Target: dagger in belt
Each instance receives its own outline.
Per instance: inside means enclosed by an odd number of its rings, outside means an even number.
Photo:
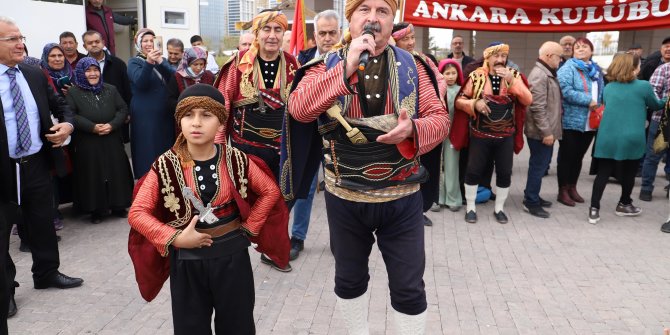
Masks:
[[[197,198],[193,192],[189,187],[186,186],[182,188],[182,193],[186,199],[190,200],[193,205],[199,212],[199,221],[204,223],[211,224],[216,223],[219,219],[213,214],[213,210],[210,203],[205,207],[201,201]]]

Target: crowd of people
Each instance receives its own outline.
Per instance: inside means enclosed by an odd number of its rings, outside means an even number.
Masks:
[[[175,333],[210,332],[212,309],[216,310],[215,331],[254,334],[253,308],[254,290],[248,247],[252,243],[260,253],[261,262],[286,273],[305,246],[313,201],[322,173],[332,253],[335,259],[335,294],[348,331],[353,334],[367,334],[368,258],[375,240],[386,263],[395,324],[400,334],[423,334],[426,317],[424,227],[433,224],[425,213],[446,208],[457,213],[464,207],[464,222],[478,222],[477,203],[493,200],[495,221],[505,225],[509,220],[504,208],[511,184],[513,158],[527,143],[530,153],[522,207],[533,217],[548,218],[552,202],[540,197],[542,179],[548,174],[557,140],[558,202],[569,207],[586,201],[577,190],[585,154],[593,147],[591,172],[596,175],[585,219],[594,224],[600,220],[601,198],[612,177],[621,185],[621,196],[614,212],[621,217],[642,214],[631,198],[636,174],[643,177],[639,200],[651,201],[657,167],[669,150],[656,148],[660,137],[670,138],[667,119],[670,84],[670,37],[664,40],[660,51],[643,60],[638,44],[616,55],[606,71],[593,60],[594,45],[586,38],[568,36],[541,44],[534,68],[526,75],[508,58],[513,52],[503,41],[489,44],[478,59],[465,55],[463,36],[452,37],[450,54],[443,61],[416,49],[413,25],[392,22],[398,4],[393,0],[348,0],[344,12],[350,28],[344,35],[342,18],[331,9],[314,16],[314,45],[295,56],[287,52],[288,20],[280,11],[263,11],[253,19],[251,31],[240,35],[238,51],[219,68],[198,34],[190,38],[190,49],[179,38],[168,39],[165,50],[157,49],[152,29],[140,28],[134,38],[137,54],[126,63],[115,55],[113,23],[132,24],[135,20],[116,15],[99,0],[89,0],[86,13],[89,29],[80,37],[87,54],[79,53],[77,37],[68,31],[60,34],[58,42],[45,45],[40,59],[29,57],[19,27],[12,19],[0,16],[0,96],[5,117],[0,129],[0,175],[5,186],[1,192],[0,256],[0,315],[15,315],[15,267],[7,251],[11,226],[21,239],[20,250],[32,253],[34,288],[77,288],[84,280],[60,274],[56,231],[64,227],[59,205],[70,201],[78,212],[90,214],[90,223],[101,223],[108,215],[127,218],[132,228],[129,248],[143,298],[152,301],[169,275]],[[660,230],[670,233],[670,216]],[[293,218],[289,236],[289,214],[292,210]]]

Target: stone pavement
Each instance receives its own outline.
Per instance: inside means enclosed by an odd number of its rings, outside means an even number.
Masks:
[[[551,219],[537,219],[522,211],[522,197],[526,176],[528,152],[526,148],[516,159],[511,194],[506,207],[511,223],[502,226],[493,220],[493,203],[478,206],[479,222],[473,225],[463,222],[464,212],[428,212],[435,225],[426,229],[426,264],[425,279],[428,303],[428,334],[663,334],[663,327],[670,327],[670,258],[662,249],[670,243],[670,235],[658,231],[668,212],[661,178],[657,179],[653,203],[637,201],[639,185],[634,189],[635,203],[643,208],[643,214],[635,218],[619,218],[613,214],[621,190],[618,184],[609,184],[602,202],[601,221],[595,226],[587,222],[587,203],[571,208],[554,203]],[[17,279],[21,285],[16,294],[19,313],[9,321],[10,333],[18,334],[171,334],[172,326],[168,284],[153,302],[147,303],[140,297],[134,281],[134,272],[127,253],[127,223],[120,219],[109,219],[98,225],[88,224],[86,216],[73,216],[67,206],[63,211],[68,215],[60,244],[61,272],[85,278],[83,287],[67,290],[33,290],[30,272],[31,256],[18,251],[18,239],[12,235],[10,250],[18,269]],[[340,314],[336,310],[333,290],[334,264],[330,251],[323,195],[318,193],[315,200],[312,221],[304,251],[293,264],[293,272],[282,274],[259,262],[259,254],[250,250],[255,279],[256,295],[255,315],[258,334],[346,334]],[[385,267],[377,248],[370,255],[370,328],[372,334],[393,334]],[[554,200],[557,189],[554,162],[550,176],[544,178],[543,198]],[[579,191],[589,201],[593,177],[586,175],[589,163],[586,157]]]

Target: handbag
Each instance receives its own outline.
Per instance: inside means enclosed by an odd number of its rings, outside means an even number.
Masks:
[[[602,118],[603,116],[604,109],[604,105],[599,105],[596,109],[592,110],[589,115],[589,127],[593,129],[598,129]]]
[[[599,128],[600,123],[603,116],[604,109],[604,105],[600,104],[595,110],[590,111],[588,119],[589,125],[590,128],[595,130]],[[585,92],[588,92],[588,88],[586,80],[584,74],[581,72],[579,72],[583,83]]]

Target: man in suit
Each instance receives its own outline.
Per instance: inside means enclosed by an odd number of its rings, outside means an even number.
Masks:
[[[0,282],[0,320],[16,313],[14,293],[16,270],[8,251],[10,223],[21,221],[25,226],[33,260],[32,268],[34,287],[39,290],[51,287],[64,289],[80,286],[84,281],[79,278],[71,278],[59,272],[59,254],[56,235],[53,223],[53,193],[50,172],[52,168],[59,174],[65,173],[65,162],[61,146],[73,130],[73,113],[64,100],[56,95],[41,70],[34,67],[23,65],[25,39],[14,21],[10,18],[0,16],[0,89],[1,107],[4,117],[0,119],[0,186],[0,218],[0,265],[5,265],[5,271],[0,271],[5,280]],[[54,125],[49,115],[51,110],[62,122]]]

